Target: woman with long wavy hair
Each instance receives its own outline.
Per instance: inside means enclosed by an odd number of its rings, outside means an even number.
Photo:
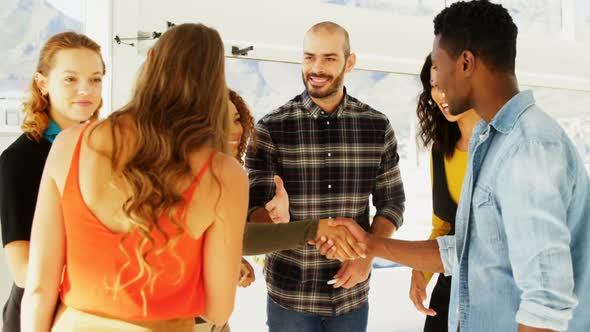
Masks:
[[[431,55],[428,55],[422,68],[420,76],[423,90],[419,97],[417,109],[417,114],[419,121],[419,130],[418,135],[425,147],[431,147],[431,168],[433,208],[432,223],[433,227],[430,239],[454,233],[455,216],[468,160],[467,154],[469,141],[473,129],[480,119],[475,110],[470,110],[457,116],[451,115],[443,93],[433,83],[436,72],[432,65]],[[447,322],[450,293],[451,277],[439,276],[431,296],[430,308],[424,307],[423,302],[426,298],[426,288],[432,274],[413,270],[410,289],[410,298],[418,310],[427,315],[424,328],[425,332],[442,332],[447,331]]]
[[[195,317],[202,315],[217,325],[224,325],[233,310],[248,200],[248,184],[246,174],[235,158],[219,152],[227,152],[227,90],[224,75],[223,44],[217,31],[200,24],[181,24],[165,32],[150,51],[137,80],[131,101],[103,121],[87,126],[77,126],[63,132],[57,139],[50,153],[42,180],[32,233],[30,265],[23,304],[22,323],[25,331],[63,331],[80,329],[118,331],[193,331]],[[52,309],[59,295],[62,302],[54,321]]]
[[[9,298],[4,307],[3,314],[3,331],[20,332],[20,312],[29,259],[29,246],[33,216],[43,169],[52,144],[56,136],[61,130],[96,117],[101,106],[102,79],[105,73],[105,66],[100,51],[100,46],[87,36],[72,32],[63,32],[50,37],[41,50],[36,70],[30,83],[30,95],[23,105],[24,119],[22,126],[23,134],[3,152],[0,158],[0,216],[2,228],[2,238],[9,270],[14,282]]]

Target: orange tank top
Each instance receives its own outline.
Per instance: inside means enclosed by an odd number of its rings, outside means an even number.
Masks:
[[[124,320],[164,320],[168,319],[198,317],[204,312],[203,255],[203,235],[198,239],[194,239],[184,232],[176,243],[174,251],[167,249],[158,254],[153,249],[146,259],[152,268],[152,273],[158,274],[152,286],[143,287],[147,279],[146,275],[135,281],[140,265],[134,255],[136,245],[142,239],[138,232],[114,233],[109,229],[93,214],[84,201],[80,190],[79,175],[79,162],[81,142],[86,126],[80,135],[74,151],[62,198],[62,207],[66,239],[66,262],[60,296],[63,303],[72,308],[93,314],[111,317]],[[185,201],[189,203],[201,179],[211,164],[213,153],[197,177],[184,194]],[[179,232],[168,218],[162,214],[157,222],[170,238]],[[166,240],[156,229],[150,233],[155,241],[155,248],[161,248]],[[120,284],[131,283],[115,293],[112,289],[123,265],[127,265],[120,275]],[[184,273],[181,277],[181,266],[178,259],[184,261]],[[122,248],[131,256],[130,261]],[[178,222],[184,225],[185,219]]]

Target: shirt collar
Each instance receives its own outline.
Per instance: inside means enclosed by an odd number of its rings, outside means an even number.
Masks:
[[[302,94],[302,99],[303,109],[307,110],[312,117],[316,118],[324,112],[312,99],[308,93],[306,89]],[[344,97],[342,101],[335,111],[328,115],[333,116],[339,117],[345,112],[350,101],[350,99],[347,94],[346,87],[344,87]]]
[[[53,119],[50,119],[49,125],[46,129],[43,134],[43,137],[47,139],[49,142],[53,143],[56,137],[62,130],[58,125]]]
[[[520,116],[526,109],[535,104],[535,99],[532,90],[527,90],[519,93],[511,98],[499,111],[490,122],[490,126],[494,127],[498,131],[504,134],[506,134],[511,131]]]

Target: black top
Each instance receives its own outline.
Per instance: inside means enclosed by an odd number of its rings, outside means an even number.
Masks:
[[[52,144],[44,138],[38,143],[23,134],[0,155],[0,216],[3,247],[11,242],[21,240],[30,241],[31,229],[41,177],[48,154]]]
[[[433,173],[433,206],[434,214],[451,225],[451,229],[448,235],[453,235],[455,232],[455,217],[457,209],[457,204],[454,202],[448,189],[446,173],[444,161],[444,155],[442,152],[432,149]]]

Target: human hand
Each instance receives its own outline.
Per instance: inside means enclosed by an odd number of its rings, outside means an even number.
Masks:
[[[343,263],[341,268],[334,277],[334,280],[337,282],[332,286],[335,288],[343,287],[348,289],[353,287],[359,283],[365,281],[368,277],[372,268],[372,258],[365,258],[351,261],[347,261]]]
[[[426,308],[423,303],[427,297],[426,291],[427,283],[423,273],[421,271],[413,270],[412,271],[411,283],[410,287],[409,294],[410,299],[415,306],[418,311],[426,315],[434,316],[438,313],[432,309]]]
[[[369,235],[354,219],[342,217],[338,217],[329,221],[329,225],[333,227],[340,226],[345,226],[348,230],[357,240],[359,242],[367,243],[369,239]]]
[[[255,278],[255,274],[253,268],[249,262],[245,259],[242,257],[240,265],[240,278],[238,284],[239,287],[241,287],[245,288],[249,286],[254,282]]]
[[[358,241],[364,239],[364,236],[355,237],[345,226],[330,226],[331,219],[321,219],[318,228],[315,241],[310,241],[310,244],[315,244],[320,253],[330,259],[337,259],[341,261],[356,259],[362,257],[366,257],[366,244]],[[365,232],[361,229],[361,234]],[[350,219],[355,224],[354,220]]]
[[[289,208],[289,203],[288,194],[284,187],[284,184],[281,178],[278,175],[274,175],[274,180],[276,188],[274,197],[265,205],[265,209],[266,209],[273,223],[287,223],[290,221]]]

